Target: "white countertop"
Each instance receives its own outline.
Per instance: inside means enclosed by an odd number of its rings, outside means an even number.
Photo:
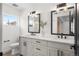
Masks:
[[[33,36],[29,35],[31,36],[25,35],[21,35],[20,37],[32,38],[42,40],[47,40],[48,41],[61,43],[67,44],[74,45],[74,41],[75,42],[73,37],[69,37],[66,39],[62,39],[50,37],[46,37],[38,36]]]

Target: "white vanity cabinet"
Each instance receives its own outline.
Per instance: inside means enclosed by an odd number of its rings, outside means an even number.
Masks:
[[[24,37],[20,37],[20,51],[21,49],[20,53],[25,56],[73,56],[74,54],[74,49],[70,49],[70,47],[71,45],[57,42],[50,41],[46,40],[33,38],[29,38],[25,37],[24,39]]]
[[[48,49],[46,45],[47,45],[47,42],[42,40],[35,39],[31,38],[26,38],[20,37],[20,53],[25,56],[25,55],[28,56],[47,56],[48,54]]]
[[[49,54],[49,56],[74,56],[74,49],[70,49],[72,48],[70,46],[72,45],[62,43],[52,42],[48,42]]]

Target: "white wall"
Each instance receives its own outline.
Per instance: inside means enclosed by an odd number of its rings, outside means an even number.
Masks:
[[[30,13],[32,11],[36,11],[40,12],[41,17],[40,15],[42,21],[46,21],[47,22],[47,26],[46,24],[44,31],[45,35],[48,35],[46,36],[50,35],[51,31],[50,33],[50,29],[51,23],[50,25],[51,21],[51,18],[50,20],[51,17],[50,18],[51,13],[51,11],[55,6],[57,4],[46,3],[48,4],[44,3],[43,4],[41,3],[39,4],[31,4],[31,7],[30,5],[28,9],[26,6],[26,10],[23,12],[21,17],[20,18],[21,30],[21,34],[29,34],[28,31],[28,13]],[[43,34],[41,33],[39,34],[37,35],[39,35]],[[41,29],[40,28],[40,30],[41,30]]]
[[[15,27],[4,25],[3,24],[2,30],[3,28],[2,33],[2,43],[3,51],[7,51],[8,49],[8,47],[6,46],[8,46],[14,42],[16,42],[19,37],[19,26],[18,24],[16,27]],[[3,15],[7,15],[5,14],[10,15],[18,16],[17,17],[17,21],[19,25],[19,23],[20,10],[19,12],[16,8],[12,8],[14,7],[7,5],[9,4],[3,4],[2,8],[3,6],[2,12],[3,10]],[[10,41],[9,43],[5,43],[3,42],[7,40],[11,40]]]
[[[26,7],[25,11],[21,14],[20,21],[20,30],[21,28],[20,32],[21,30],[21,35],[30,35],[30,33],[28,33],[28,13],[30,13],[32,11],[36,11],[40,12],[41,16],[41,20],[44,21],[48,22],[47,23],[47,24],[43,30],[44,30],[44,33],[42,33],[42,31],[38,34],[36,35],[40,36],[47,37],[51,37],[55,38],[53,37],[57,38],[56,34],[55,36],[53,35],[51,35],[51,11],[55,9],[56,9],[56,4],[52,3],[38,3],[34,4],[36,3],[32,4],[28,7]],[[73,41],[74,38],[72,37],[70,37]],[[68,4],[71,5],[73,4]],[[41,28],[40,30],[42,30]],[[72,38],[73,38],[73,39],[72,39]]]

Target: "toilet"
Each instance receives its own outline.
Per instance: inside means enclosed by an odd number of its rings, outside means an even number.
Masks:
[[[10,45],[11,51],[12,49],[12,53],[10,54],[14,55],[19,54],[19,42],[15,43],[13,43]]]

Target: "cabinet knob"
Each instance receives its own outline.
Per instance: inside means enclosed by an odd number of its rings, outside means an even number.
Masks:
[[[35,49],[39,50],[41,49],[37,48]]]
[[[23,45],[26,46],[26,42],[23,42]]]

